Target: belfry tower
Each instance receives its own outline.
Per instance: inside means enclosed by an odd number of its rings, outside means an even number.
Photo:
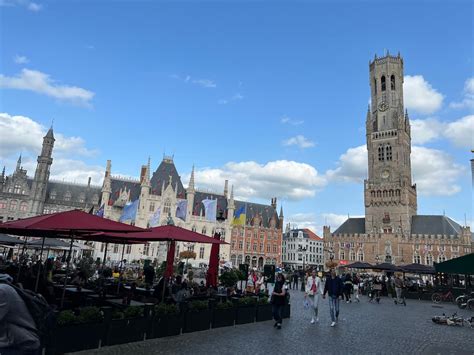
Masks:
[[[404,112],[403,95],[403,59],[399,56],[392,56],[387,52],[386,56],[381,58],[375,57],[373,61],[369,63],[370,72],[369,76],[371,91],[371,103],[368,109],[366,123],[366,138],[368,153],[368,178],[365,182],[364,188],[365,210],[365,233],[402,233],[409,235],[411,228],[411,217],[417,213],[417,198],[416,185],[412,185],[411,172],[411,134],[408,113]]]
[[[31,216],[39,215],[43,213],[44,204],[46,195],[46,190],[49,179],[51,166],[53,161],[52,154],[55,140],[52,127],[51,127],[43,138],[43,142],[41,154],[37,160],[37,165],[31,191],[32,195]]]

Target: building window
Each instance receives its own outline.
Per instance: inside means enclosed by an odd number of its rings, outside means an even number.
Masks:
[[[358,256],[358,261],[364,261],[364,256],[362,251],[359,251]]]
[[[14,193],[16,194],[20,194],[21,192],[21,186],[19,185],[15,185],[14,188]]]
[[[391,90],[395,90],[395,76],[393,75],[391,75]]]
[[[343,260],[345,259],[345,255],[344,250],[340,250],[339,253],[339,260]]]
[[[50,199],[53,200],[56,198],[56,191],[52,191],[50,194]]]
[[[205,248],[206,247],[202,246],[200,248],[199,254],[199,258],[202,259],[204,258],[204,254]]]
[[[386,89],[386,80],[385,76],[382,76],[381,79],[381,90],[383,93]]]
[[[432,265],[433,263],[433,259],[431,254],[427,254],[425,260],[426,258],[425,262],[426,260],[426,265]]]
[[[267,244],[267,252],[269,253],[271,251],[271,247],[270,244]]]
[[[83,193],[81,193],[79,197],[79,203],[84,203],[85,201],[85,194]]]
[[[6,209],[7,207],[7,202],[5,201],[0,201],[0,209]]]
[[[145,244],[144,245],[143,254],[147,256],[149,255],[149,249],[150,245],[147,243]]]
[[[413,257],[413,262],[416,263],[421,264],[421,258],[419,254],[417,253],[415,253]]]
[[[66,201],[70,201],[71,200],[71,196],[72,196],[70,191],[67,191],[64,196],[64,200]]]
[[[443,255],[439,255],[438,258],[438,262],[442,262],[446,261],[446,257]]]
[[[118,253],[118,244],[114,244],[113,254],[114,253]]]
[[[386,151],[386,159],[387,161],[391,161],[392,159],[392,148],[390,144],[387,144],[386,149],[385,147]]]
[[[273,247],[273,252],[276,253],[278,252],[278,249],[276,244],[274,244]]]
[[[377,94],[377,82],[375,77],[374,80],[374,93]]]
[[[202,229],[202,233],[201,231],[202,234],[206,235],[207,231],[205,225]]]
[[[126,249],[126,253],[129,254],[131,253],[132,246],[131,245],[127,245]]]
[[[193,225],[192,230],[194,232],[196,232],[196,227],[197,226]]]
[[[155,204],[154,202],[150,202],[149,208],[149,212],[154,212],[155,208]]]
[[[164,215],[167,216],[168,216],[169,213],[171,213],[171,201],[168,199],[166,199],[163,210]]]
[[[101,247],[100,251],[103,252],[104,252],[105,248],[105,243],[101,243]]]
[[[239,232],[240,237],[243,237],[244,235],[244,230],[242,229],[240,229]]]
[[[241,239],[239,242],[239,250],[242,250],[243,246],[243,242]]]
[[[378,160],[380,161],[384,161],[384,148],[383,146],[379,146],[378,149]]]
[[[263,252],[264,250],[264,246],[261,242],[260,247],[260,252]]]
[[[351,261],[355,261],[356,259],[356,255],[354,251],[351,251],[350,254],[350,259]]]
[[[250,242],[247,242],[246,245],[246,250],[249,251],[250,251]]]
[[[257,245],[255,242],[253,245],[253,251],[257,251]]]
[[[15,200],[11,200],[10,203],[10,208],[9,208],[11,211],[15,211],[17,208],[18,202]]]

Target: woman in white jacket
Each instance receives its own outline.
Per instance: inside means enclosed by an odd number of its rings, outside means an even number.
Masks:
[[[312,324],[319,321],[318,316],[318,312],[319,300],[320,296],[323,292],[323,288],[321,286],[321,280],[317,275],[315,270],[313,270],[311,275],[307,279],[305,290],[305,297],[308,301],[310,306],[310,310],[312,314],[311,323]]]

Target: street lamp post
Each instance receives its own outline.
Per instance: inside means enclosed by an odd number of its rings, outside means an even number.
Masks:
[[[302,252],[303,254],[303,276],[301,284],[301,291],[305,291],[305,274],[306,276],[305,269],[305,259],[307,247],[302,247],[300,244],[299,247],[299,252]]]

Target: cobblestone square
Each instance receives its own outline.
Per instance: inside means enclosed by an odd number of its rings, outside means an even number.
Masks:
[[[272,321],[213,329],[206,331],[184,334],[174,337],[157,339],[117,346],[107,347],[94,351],[81,352],[85,354],[115,355],[122,354],[238,354],[313,354],[317,353],[334,354],[405,354],[409,353],[426,354],[474,354],[474,329],[466,327],[453,327],[434,324],[431,320],[432,315],[451,314],[456,312],[466,318],[474,315],[469,310],[460,310],[453,304],[435,305],[429,301],[407,300],[407,307],[393,305],[392,299],[382,298],[380,304],[369,303],[367,297],[362,296],[360,303],[341,303],[339,324],[331,329],[327,298],[320,303],[320,324],[310,324],[310,313],[303,308],[303,292],[291,291],[292,317],[284,321],[282,330],[274,330]]]

